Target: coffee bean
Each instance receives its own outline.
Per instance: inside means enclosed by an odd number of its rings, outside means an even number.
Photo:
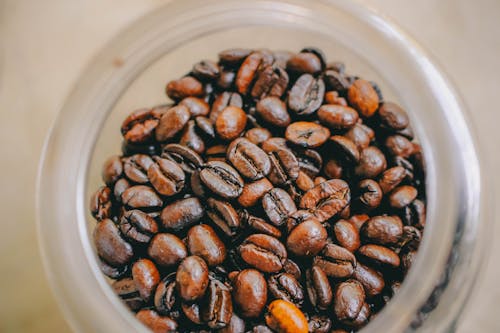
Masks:
[[[350,192],[348,184],[345,181],[337,179],[327,181],[315,186],[315,187],[305,193],[300,202],[299,207],[303,209],[309,209],[314,211],[314,215],[322,222],[327,220],[344,209],[350,200]]]
[[[315,186],[314,181],[304,172],[299,170],[298,175],[296,180],[295,178],[295,184],[301,191],[305,192],[309,190]]]
[[[99,267],[103,273],[104,274],[108,277],[115,280],[123,277],[129,273],[129,266],[127,265],[120,266],[118,267],[114,267],[108,264],[102,260],[103,259],[98,258],[98,263]]]
[[[359,162],[355,169],[355,173],[360,177],[370,178],[374,178],[384,171],[386,169],[387,165],[386,159],[382,152],[377,148],[373,146],[369,146],[361,151]]]
[[[143,143],[148,141],[151,139],[155,129],[158,124],[158,119],[153,113],[151,109],[140,109],[131,113],[123,122],[121,128],[121,132],[124,138],[127,142],[134,143]]]
[[[376,216],[371,218],[361,227],[360,232],[363,238],[367,239],[368,241],[373,242],[384,245],[385,244],[393,244],[397,242],[401,237],[403,233],[403,225],[399,217],[395,216],[385,216]]]
[[[184,98],[192,96],[199,97],[203,96],[204,92],[203,85],[196,79],[190,76],[187,76],[180,79],[171,81],[167,84],[166,88],[166,92],[169,97],[174,100],[181,100]]]
[[[400,264],[400,259],[398,255],[393,251],[386,247],[380,245],[372,244],[362,245],[358,250],[358,254],[364,258],[368,259],[370,261],[380,264],[394,267],[398,267]]]
[[[215,128],[217,133],[221,139],[226,140],[233,140],[238,137],[242,133],[246,126],[247,120],[247,116],[245,112],[240,108],[233,106],[229,106],[224,109],[217,118],[215,122]]]
[[[280,299],[285,300],[294,304],[299,307],[302,305],[304,298],[304,293],[301,285],[293,275],[286,273],[279,273],[270,277],[268,281],[268,286],[270,294],[276,299]]]
[[[209,114],[210,108],[208,103],[202,99],[201,98],[193,97],[186,97],[179,102],[179,105],[182,105],[186,107],[192,117],[202,116],[206,116]]]
[[[418,228],[424,228],[426,219],[426,210],[425,205],[420,199],[416,199],[402,209],[404,212],[402,217],[406,225],[412,225]]]
[[[209,118],[201,116],[199,116],[195,118],[195,120],[196,128],[199,129],[203,136],[207,137],[212,139],[215,138],[215,130],[213,124]]]
[[[261,233],[269,235],[276,238],[280,238],[282,234],[280,230],[274,226],[266,222],[264,219],[250,215],[246,218],[245,222],[248,226],[258,233]]]
[[[133,279],[129,277],[119,280],[115,281],[112,286],[114,291],[125,303],[132,311],[138,310],[142,307],[144,302],[139,293]]]
[[[90,200],[90,210],[92,215],[98,222],[111,217],[112,202],[111,199],[111,189],[105,186],[102,186],[93,194]]]
[[[360,154],[358,149],[356,145],[349,139],[344,136],[339,135],[335,135],[331,137],[329,141],[333,147],[336,156],[340,156],[345,161],[351,163],[355,163],[359,162]]]
[[[346,107],[347,106],[347,102],[345,99],[345,98],[339,96],[339,93],[336,91],[329,91],[325,93],[324,102],[326,103],[324,104],[337,105]]]
[[[278,333],[308,333],[308,323],[303,313],[293,304],[284,300],[275,300],[268,306],[268,312],[265,317],[267,325]]]
[[[213,103],[210,113],[209,119],[214,123],[225,108],[229,106],[233,106],[239,108],[243,108],[243,102],[241,97],[238,93],[234,93],[226,91],[218,96]]]
[[[385,146],[389,154],[396,156],[400,156],[406,158],[410,157],[414,152],[414,147],[412,142],[405,137],[400,135],[393,135],[386,138]]]
[[[198,133],[196,131],[196,124],[194,120],[190,120],[186,125],[182,131],[181,136],[179,140],[179,144],[183,145],[191,149],[199,154],[203,154],[205,150],[205,143]]]
[[[389,202],[391,207],[398,208],[402,208],[410,204],[414,200],[416,199],[418,193],[417,189],[411,186],[406,185],[400,186],[394,189],[389,196]]]
[[[239,172],[243,176],[251,180],[257,180],[263,178],[269,173],[271,166],[269,159],[266,153],[256,145],[244,138],[238,138],[231,143],[228,147],[227,154],[227,158]]]
[[[311,122],[302,121],[298,121],[291,124],[286,128],[285,136],[287,140],[299,146],[309,148],[313,148],[318,147],[324,144],[328,139],[330,135],[330,132],[327,128],[315,123]]]
[[[286,65],[286,69],[292,72],[301,74],[305,73],[314,74],[320,72],[322,69],[322,65],[321,61],[319,57],[312,53],[306,52],[303,52],[296,54],[289,59]]]
[[[239,196],[243,189],[243,180],[236,170],[226,163],[217,161],[209,161],[200,172],[200,179],[212,192],[224,198],[235,198]]]
[[[261,116],[263,120],[270,124],[272,126],[285,127],[289,125],[291,121],[290,116],[287,111],[286,104],[277,97],[272,96],[260,99],[256,106],[257,113]]]
[[[238,202],[241,206],[246,207],[251,207],[256,205],[262,198],[265,194],[273,188],[273,186],[267,178],[263,178],[250,183],[245,183],[242,190],[241,194],[238,198]]]
[[[123,164],[121,159],[119,155],[115,155],[110,157],[104,162],[101,173],[102,178],[106,185],[111,186],[118,180],[119,180],[123,172]]]
[[[286,243],[287,249],[292,253],[298,256],[303,256],[310,257],[314,256],[320,252],[326,244],[328,235],[326,229],[315,219],[309,219],[299,224],[294,228],[291,231],[288,236]]]
[[[313,306],[321,310],[326,310],[331,303],[333,299],[333,293],[329,282],[328,277],[324,271],[318,266],[312,266],[306,273],[306,280],[308,296],[310,301]]]
[[[191,197],[175,201],[165,206],[161,213],[160,218],[164,228],[174,230],[180,230],[199,222],[204,215],[205,211],[198,198],[193,198]]]
[[[232,49],[228,49],[223,51],[218,54],[219,58],[219,61],[225,65],[236,65],[241,64],[246,57],[253,51],[249,49],[239,48],[234,48]]]
[[[353,109],[349,107],[339,105],[335,105],[327,104],[320,107],[317,113],[319,119],[321,123],[333,130],[337,130],[348,129],[354,126],[357,122],[359,117],[357,112]]]
[[[275,66],[268,65],[264,67],[258,71],[257,78],[251,91],[251,96],[255,98],[264,98],[267,96],[274,96],[279,98],[283,95],[286,90],[289,81],[289,77],[286,71],[282,68]]]
[[[278,188],[273,188],[263,196],[262,200],[262,204],[263,208],[267,215],[271,223],[272,223],[276,226],[282,225],[286,220],[290,214],[294,213],[297,209],[294,202],[288,193],[282,189]]]
[[[187,246],[191,255],[195,255],[204,259],[208,266],[215,266],[220,264],[226,259],[226,249],[223,243],[212,228],[210,226],[202,224],[194,226],[190,229],[187,235]]]
[[[182,310],[187,319],[191,321],[191,322],[199,325],[203,324],[203,322],[200,311],[200,306],[198,303],[194,302],[182,302],[181,305]]]
[[[149,180],[147,174],[149,167],[153,164],[153,160],[150,156],[143,154],[137,154],[132,156],[125,159],[124,162],[124,172],[128,179],[136,183],[143,184],[147,183]]]
[[[273,333],[273,332],[270,328],[265,325],[259,325],[255,326],[249,331],[246,333]]]
[[[140,259],[134,263],[132,267],[132,276],[137,289],[140,295],[146,303],[148,302],[152,296],[153,292],[160,281],[160,275],[157,268],[151,260],[147,259]]]
[[[334,224],[333,229],[334,234],[338,244],[350,251],[355,252],[359,247],[361,245],[359,231],[353,224],[345,220],[339,220]]]
[[[285,138],[277,137],[273,137],[263,142],[261,146],[263,150],[269,153],[270,152],[275,151],[279,149],[283,149],[288,148],[286,143],[286,139]]]
[[[298,160],[291,150],[285,148],[283,149],[278,149],[269,153],[269,156],[271,164],[271,170],[269,176],[269,178],[273,184],[278,186],[288,184],[297,179],[299,175],[300,169],[299,161]]]
[[[248,264],[256,268],[261,271],[269,273],[277,272],[281,270],[283,266],[283,262],[287,257],[287,253],[284,245],[277,239],[268,235],[262,234],[253,234],[245,239],[245,240],[238,248],[241,258]]]
[[[208,204],[207,213],[208,216],[216,226],[228,236],[234,236],[240,227],[240,219],[237,212],[230,203],[212,198],[208,198],[207,201]]]
[[[257,71],[264,61],[264,55],[260,52],[253,52],[247,56],[241,65],[238,71],[236,79],[236,85],[237,89],[240,94],[245,94],[249,91],[250,87],[255,79],[257,75]]]
[[[354,271],[353,277],[357,280],[363,285],[365,292],[368,297],[372,297],[380,294],[383,290],[385,286],[385,282],[382,274],[375,270],[367,266],[358,263]]]
[[[184,172],[190,174],[201,167],[204,163],[200,155],[188,147],[178,144],[172,144],[164,145],[161,157],[165,158],[177,163],[181,168]]]
[[[417,254],[417,252],[412,250],[406,252],[401,255],[401,263],[403,270],[407,273],[411,267],[414,261]]]
[[[309,332],[316,333],[329,333],[332,325],[332,323],[331,319],[324,315],[314,315],[309,319],[308,324]]]
[[[109,219],[103,219],[96,227],[93,235],[95,244],[99,257],[112,266],[121,266],[128,263],[134,255],[134,253],[132,246],[124,240],[117,226]]]
[[[210,60],[202,60],[194,65],[192,71],[193,75],[197,78],[202,81],[211,81],[217,79],[220,73],[220,70],[218,65],[214,62]]]
[[[216,279],[211,279],[200,311],[201,317],[208,325],[212,329],[217,329],[225,327],[230,323],[233,312],[233,307],[231,297],[231,293],[229,287]]]
[[[346,92],[350,85],[350,83],[344,75],[344,74],[338,71],[334,70],[326,70],[324,73],[324,80],[327,88],[344,94]]]
[[[189,111],[187,107],[183,105],[180,105],[173,107],[164,113],[161,117],[155,132],[156,139],[160,142],[164,142],[171,139],[179,133],[184,127],[187,123],[190,117]]]
[[[298,79],[292,87],[289,93],[288,102],[289,108],[298,115],[308,115],[314,113],[321,105],[323,100],[325,89],[325,84],[321,78],[315,79],[311,74],[304,74],[298,78]]]
[[[327,244],[319,254],[315,258],[314,256],[313,264],[319,266],[329,277],[340,278],[345,278],[350,277],[353,273],[357,262],[355,256],[351,252],[344,248],[340,246],[333,244]]]
[[[208,268],[204,260],[197,256],[189,256],[182,261],[178,267],[176,275],[176,285],[180,297],[186,301],[193,301],[201,298],[204,294],[208,286],[209,281],[208,276]]]
[[[115,184],[114,183],[113,193],[115,200],[119,203],[121,203],[121,199],[123,192],[124,192],[131,186],[129,181],[125,178],[120,178],[122,179],[117,180]],[[99,220],[96,216],[94,217]]]
[[[244,136],[251,142],[257,145],[260,145],[267,140],[272,136],[271,132],[267,129],[263,128],[253,128],[247,131],[246,131]]]
[[[123,235],[133,241],[141,243],[148,243],[151,239],[152,236],[158,232],[158,227],[156,221],[151,217],[147,214],[139,210],[132,210],[124,213],[120,221],[120,229]]]
[[[376,208],[380,205],[383,197],[383,193],[382,190],[377,182],[371,179],[366,179],[359,182],[358,187],[359,201],[363,207],[369,210]]]
[[[356,319],[360,312],[362,307],[365,302],[365,295],[363,287],[359,281],[353,280],[349,280],[340,283],[335,289],[334,302],[334,312],[339,321],[352,320]]]
[[[160,316],[155,310],[143,309],[136,314],[136,318],[142,323],[156,333],[172,333],[177,331],[178,325],[176,321],[169,317],[164,316]]]
[[[357,329],[365,325],[368,321],[371,315],[371,313],[370,306],[366,303],[365,302],[362,306],[360,311],[355,319],[351,320],[344,320],[343,323],[344,325]]]
[[[164,266],[172,266],[177,264],[184,259],[187,255],[187,250],[186,246],[181,239],[176,236],[172,234],[165,233],[161,233],[154,236],[151,241],[148,248],[148,254],[153,260],[157,265]]]
[[[388,169],[381,174],[379,181],[379,185],[382,190],[385,195],[390,192],[400,184],[404,179],[406,175],[406,172],[404,168],[400,166],[396,166]]]
[[[351,216],[348,220],[348,222],[354,226],[358,231],[361,229],[362,225],[368,221],[370,217],[366,214],[359,214]]]
[[[370,143],[375,137],[374,131],[369,127],[363,124],[357,123],[348,131],[343,135],[352,141],[358,148],[361,151],[368,147],[369,147]]]
[[[349,104],[361,113],[361,115],[368,118],[374,115],[378,108],[379,104],[379,98],[375,90],[372,85],[367,81],[362,79],[358,79],[348,88],[348,96]]]
[[[402,130],[406,128],[409,124],[409,119],[407,114],[400,106],[395,103],[389,102],[385,102],[380,105],[379,111],[379,117],[382,125],[390,129],[395,130]]]
[[[148,169],[147,174],[151,183],[158,193],[167,196],[171,196],[178,193],[183,189],[185,181],[185,176],[184,172],[178,164],[170,160],[156,157],[154,157],[155,163],[152,163]]]
[[[230,320],[226,327],[222,328],[217,331],[219,333],[245,333],[245,321],[238,316],[238,315],[233,312],[233,313]]]
[[[267,299],[267,285],[266,281],[261,273],[254,269],[245,269],[236,276],[232,283],[233,288],[232,295],[236,306],[243,318],[255,318],[260,316],[265,306]]]

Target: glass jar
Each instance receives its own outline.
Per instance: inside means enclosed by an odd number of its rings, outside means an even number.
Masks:
[[[122,119],[133,109],[165,103],[164,87],[166,82],[190,70],[192,63],[204,58],[215,58],[219,50],[235,47],[299,50],[305,46],[321,47],[330,59],[345,60],[349,71],[378,82],[387,99],[399,102],[408,111],[425,155],[427,174],[426,184],[428,199],[426,231],[417,258],[400,291],[384,309],[364,330],[372,332],[400,332],[407,331],[444,332],[452,329],[468,298],[480,269],[486,241],[488,196],[475,141],[471,134],[464,104],[442,73],[417,44],[393,24],[373,11],[351,0],[246,0],[184,0],[173,2],[139,20],[112,40],[94,59],[73,89],[55,123],[46,144],[39,175],[37,200],[40,243],[47,274],[65,317],[76,332],[125,332],[146,330],[113,292],[99,268],[91,240],[94,223],[88,212],[89,193],[100,185],[100,167],[107,156],[119,152],[121,139],[119,128]]]

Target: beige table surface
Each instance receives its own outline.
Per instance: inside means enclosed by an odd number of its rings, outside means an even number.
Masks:
[[[70,88],[89,59],[110,37],[136,18],[166,2],[157,0],[0,0],[0,206],[1,210],[0,257],[0,332],[68,332],[69,328],[62,317],[47,285],[38,252],[35,224],[34,201],[34,188],[37,166],[41,148],[48,129]],[[472,111],[473,119],[484,150],[490,158],[492,170],[498,170],[500,163],[498,151],[500,112],[496,103],[500,93],[500,0],[425,0],[415,1],[393,0],[364,0],[367,4],[390,16],[414,36],[435,56],[459,87]],[[500,284],[497,280],[500,270],[497,258],[500,253],[500,229],[496,227],[489,263],[469,306],[461,319],[458,332],[500,332]],[[500,187],[500,178],[491,175],[491,181]]]

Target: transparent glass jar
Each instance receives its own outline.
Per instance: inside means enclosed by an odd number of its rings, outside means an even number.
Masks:
[[[305,46],[321,47],[330,59],[345,60],[349,71],[378,82],[388,100],[397,101],[408,110],[416,133],[425,153],[428,199],[426,232],[418,256],[399,293],[363,331],[378,332],[400,332],[407,331],[440,332],[452,330],[467,300],[480,269],[487,236],[487,192],[475,141],[471,134],[463,103],[448,81],[420,47],[393,24],[373,11],[351,0],[262,0],[250,1],[228,0],[184,0],[173,2],[142,18],[111,41],[95,58],[84,73],[68,98],[47,140],[40,170],[37,199],[40,243],[47,275],[64,314],[74,330],[80,332],[114,332],[147,331],[116,296],[99,270],[91,239],[94,223],[87,210],[90,193],[100,185],[100,167],[107,156],[119,152],[121,139],[119,128],[122,119],[133,109],[165,103],[164,87],[166,82],[187,72],[195,61],[205,58],[214,59],[221,49],[236,47],[299,50]]]

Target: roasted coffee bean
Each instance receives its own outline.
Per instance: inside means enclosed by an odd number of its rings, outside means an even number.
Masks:
[[[245,333],[245,321],[241,318],[235,313],[233,311],[230,321],[227,325],[227,326],[218,330],[217,333]]]
[[[190,302],[199,299],[204,295],[209,283],[208,272],[208,267],[203,259],[197,256],[189,256],[182,261],[178,267],[176,275],[176,284],[179,295],[184,300]]]
[[[322,222],[327,220],[339,212],[346,207],[350,200],[350,192],[348,184],[345,181],[337,179],[327,181],[315,186],[315,187],[305,193],[300,202],[299,207],[303,209],[309,209],[314,211],[314,215]]]
[[[150,156],[143,154],[137,154],[132,156],[125,159],[124,162],[124,172],[128,179],[136,183],[143,184],[147,183],[149,180],[147,174],[149,167],[153,164],[153,160]]]
[[[280,238],[281,236],[281,232],[279,229],[272,225],[266,222],[264,219],[250,215],[246,218],[246,219],[245,223],[251,228],[258,233],[261,233],[266,234],[272,236],[276,238]]]
[[[90,200],[90,210],[92,215],[98,222],[111,217],[112,202],[111,197],[111,190],[106,186],[102,186],[93,194]]]
[[[275,151],[279,149],[283,149],[288,148],[286,143],[286,139],[285,138],[277,137],[273,137],[263,142],[261,146],[263,150],[269,153],[270,152]]]
[[[224,244],[210,226],[203,224],[194,226],[190,229],[187,235],[187,246],[190,254],[198,256],[205,260],[208,266],[214,266],[222,264],[226,257],[226,249]]]
[[[367,126],[363,124],[357,123],[348,131],[343,135],[352,141],[358,148],[361,151],[369,146],[371,141],[374,139],[375,135],[373,130]]]
[[[176,321],[169,317],[165,316],[161,316],[153,310],[147,309],[143,309],[136,314],[136,318],[142,323],[155,333],[173,333],[177,331],[178,325]]]
[[[336,156],[341,156],[342,159],[350,163],[356,163],[359,161],[360,155],[359,151],[356,145],[349,139],[344,136],[339,135],[335,135],[330,138],[329,142],[330,142],[333,148],[334,152]]]
[[[240,220],[239,216],[237,212],[230,203],[212,198],[208,198],[207,201],[208,206],[207,213],[208,216],[216,226],[228,236],[234,236],[240,227]]]
[[[379,104],[379,98],[375,90],[372,85],[368,81],[361,79],[357,79],[348,89],[348,95],[349,104],[361,113],[361,115],[368,118],[374,115],[378,108]]]
[[[204,215],[205,211],[198,198],[190,197],[173,202],[164,207],[161,213],[160,218],[164,228],[174,230],[180,230],[199,222]]]
[[[203,85],[196,79],[190,76],[187,76],[180,79],[171,81],[167,84],[166,88],[166,92],[169,97],[174,100],[181,100],[184,98],[192,96],[199,97],[203,96],[204,92]]]
[[[190,120],[186,125],[181,133],[181,136],[179,140],[179,144],[183,145],[191,149],[199,154],[203,154],[205,150],[205,143],[198,133],[196,131],[196,124],[194,120]]]
[[[290,302],[283,300],[275,300],[268,306],[268,312],[265,317],[266,323],[270,328],[279,333],[308,333],[308,324],[303,312]]]
[[[314,315],[309,319],[308,324],[309,332],[314,333],[329,333],[332,325],[332,323],[331,319],[324,315]]]
[[[218,117],[226,107],[233,106],[239,108],[243,108],[243,102],[242,98],[238,93],[234,93],[225,91],[216,98],[212,105],[209,118],[214,124]]]
[[[241,65],[238,71],[235,83],[238,91],[241,94],[245,94],[249,91],[250,87],[256,78],[259,67],[263,64],[264,60],[264,55],[260,52],[253,52],[247,56]]]
[[[206,161],[208,162],[215,161],[226,162],[226,158],[227,146],[225,145],[214,145],[216,146],[209,147],[205,153]]]
[[[220,113],[215,122],[215,128],[217,133],[221,139],[226,140],[233,140],[238,137],[242,133],[246,126],[247,120],[247,116],[245,112],[240,108],[233,106],[228,106]]]
[[[293,275],[286,273],[279,273],[270,277],[268,281],[268,288],[271,295],[276,299],[280,299],[285,300],[294,304],[299,307],[302,305],[304,298],[304,292],[301,285],[297,279]]]
[[[133,264],[132,269],[132,276],[135,284],[140,295],[146,303],[148,302],[152,296],[153,292],[160,281],[160,275],[157,268],[151,260],[147,259],[139,259]]]
[[[184,259],[187,255],[187,249],[185,244],[180,238],[175,235],[167,233],[161,233],[154,236],[151,241],[148,248],[148,254],[158,266],[172,266],[177,264]]]
[[[293,151],[298,160],[300,169],[304,172],[310,177],[313,178],[317,176],[320,172],[323,164],[323,160],[320,154],[316,150],[312,149],[294,149]]]
[[[262,118],[262,119],[268,123],[272,126],[282,127],[286,127],[290,124],[291,120],[290,116],[287,111],[286,104],[277,97],[272,96],[261,99],[257,103],[256,108],[257,112]]]
[[[130,143],[143,143],[149,141],[152,137],[154,131],[158,124],[158,119],[150,109],[140,109],[133,112],[126,118],[122,124],[121,128],[121,132],[125,140]]]
[[[360,232],[362,238],[372,242],[384,245],[385,244],[393,244],[398,242],[401,237],[403,233],[403,225],[399,217],[395,216],[389,216],[385,215],[383,216],[376,216],[371,218],[361,227]]]
[[[268,191],[270,191],[273,187],[272,183],[266,178],[262,178],[253,182],[247,183],[243,186],[242,192],[238,198],[238,202],[241,206],[246,207],[251,207],[256,205]]]
[[[406,225],[412,225],[418,228],[424,228],[426,219],[426,211],[425,204],[421,200],[417,199],[408,205],[403,208],[404,212],[402,217]]]
[[[298,280],[301,279],[302,275],[302,272],[298,264],[293,261],[289,259],[286,259],[283,264],[283,271],[293,276]]]
[[[337,239],[338,244],[350,251],[354,252],[361,246],[359,231],[353,224],[345,220],[339,220],[334,224],[333,229],[334,234],[336,241]]]
[[[324,102],[326,103],[324,104],[337,105],[346,107],[347,106],[347,102],[345,99],[345,98],[339,96],[339,93],[336,91],[329,91],[325,93]]]
[[[124,191],[121,198],[123,203],[127,206],[134,209],[147,208],[154,208],[161,207],[163,203],[156,193],[153,189],[147,186],[141,185],[136,185],[138,186],[133,186]]]
[[[203,305],[200,310],[201,317],[204,322],[206,322],[211,329],[217,329],[225,327],[230,323],[233,312],[233,307],[231,297],[231,293],[229,287],[216,279],[211,279],[203,301]]]
[[[362,307],[365,302],[365,295],[363,287],[361,283],[355,280],[349,280],[340,283],[335,289],[334,302],[334,312],[338,320],[343,321],[348,320],[352,320],[356,319],[360,312]]]
[[[407,159],[400,156],[395,156],[392,161],[394,165],[395,166],[399,166],[404,168],[405,170],[405,180],[409,181],[413,181],[415,177],[415,172],[413,164]]]
[[[359,215],[354,215],[349,218],[348,221],[350,223],[359,231],[361,229],[362,225],[368,221],[370,217],[366,214],[357,214]]]
[[[288,85],[289,79],[288,73],[282,68],[275,66],[268,65],[261,69],[258,73],[257,78],[255,82],[251,91],[251,96],[255,98],[264,98],[267,96],[272,96],[281,97],[284,93]]]
[[[288,184],[298,178],[300,170],[299,161],[290,149],[278,149],[269,153],[269,157],[271,166],[271,170],[269,174],[269,178],[272,183],[277,186]]]
[[[389,198],[389,203],[391,207],[398,208],[402,208],[410,204],[414,200],[416,199],[418,192],[416,188],[408,185],[403,185],[405,186],[400,186],[396,188],[390,193]]]
[[[268,217],[270,222],[277,226],[281,225],[285,222],[289,215],[295,212],[297,209],[294,202],[288,193],[282,189],[278,188],[273,188],[263,196],[262,201],[262,205],[264,210]]]
[[[417,252],[413,250],[406,252],[401,255],[401,263],[403,270],[404,270],[406,274],[411,267],[414,261],[417,254]]]
[[[117,226],[109,219],[104,219],[96,227],[93,234],[95,247],[96,245],[97,252],[100,258],[110,265],[116,267],[124,265],[130,261],[134,254],[133,248],[128,242],[124,240]]]
[[[202,99],[201,98],[193,97],[187,97],[185,98],[179,102],[179,105],[181,105],[185,106],[188,110],[192,118],[193,117],[202,116],[206,116],[209,114],[210,108],[208,103]]]
[[[308,52],[302,52],[292,56],[287,62],[286,69],[294,73],[302,74],[304,73],[315,74],[321,71],[323,66],[321,60],[316,54]]]
[[[273,332],[270,328],[265,325],[259,325],[255,326],[249,331],[246,333],[273,333]]]
[[[393,135],[388,137],[385,141],[385,146],[389,154],[394,156],[398,156],[406,158],[410,157],[414,152],[414,146],[412,142],[405,137],[400,135]]]
[[[380,264],[394,267],[398,267],[400,264],[400,258],[395,252],[388,248],[380,245],[372,244],[362,245],[358,250],[358,254],[370,261]]]
[[[368,297],[372,297],[380,294],[383,290],[385,286],[385,282],[382,274],[375,270],[367,266],[358,263],[354,271],[353,277],[357,280],[363,285],[365,292]]]
[[[128,157],[136,154],[140,154],[157,155],[160,150],[160,144],[156,142],[152,143],[134,144],[123,141],[121,146],[121,150],[124,157]]]
[[[320,107],[317,113],[319,119],[321,123],[333,130],[341,130],[348,129],[354,126],[357,122],[359,117],[357,111],[347,106],[335,105],[327,104]]]
[[[302,191],[305,192],[309,190],[315,186],[314,181],[304,172],[299,170],[297,178],[295,181],[295,185]]]
[[[236,76],[236,72],[233,71],[228,69],[224,68],[220,74],[218,79],[217,79],[216,83],[219,88],[223,90],[227,90],[232,89],[235,81]]]
[[[264,272],[271,273],[280,271],[283,266],[283,261],[287,259],[287,252],[285,246],[277,239],[268,235],[262,234],[253,234],[245,239],[238,249],[241,257],[246,263]]]
[[[403,229],[403,233],[399,240],[397,244],[397,247],[405,251],[406,250],[417,250],[420,244],[422,236],[422,234],[418,228],[411,226],[404,226]]]
[[[115,155],[110,157],[104,162],[101,173],[102,179],[105,183],[107,185],[111,187],[117,180],[119,180],[123,172],[123,164],[121,159],[119,155]]]
[[[309,219],[299,224],[294,228],[291,231],[288,236],[286,243],[287,249],[292,253],[298,256],[312,257],[319,253],[323,249],[326,244],[328,235],[326,229],[315,219]]]
[[[286,128],[285,136],[287,140],[299,146],[307,148],[314,148],[319,147],[325,143],[328,139],[330,135],[330,132],[327,128],[320,125],[312,122],[303,121],[299,121],[291,124]]]
[[[377,148],[373,146],[369,146],[361,151],[359,162],[355,169],[355,173],[360,177],[371,178],[375,178],[380,174],[386,169],[387,165],[386,159],[383,153]]]
[[[324,74],[324,80],[327,88],[333,90],[337,92],[344,93],[349,88],[350,84],[350,83],[346,78],[343,73],[338,72],[340,71],[332,70],[327,70]]]
[[[242,63],[243,61],[252,51],[251,49],[238,48],[234,48],[232,49],[228,49],[223,51],[218,54],[219,58],[219,61],[225,65],[238,65]]]
[[[314,256],[313,264],[319,266],[329,277],[338,278],[346,278],[351,276],[357,263],[355,256],[351,252],[344,248],[340,246],[333,244],[327,244],[319,254],[315,258]]]
[[[286,228],[288,233],[290,233],[296,226],[305,221],[309,220],[313,220],[318,221],[310,211],[304,210],[299,210],[295,212],[291,214],[290,214],[286,221]]]
[[[120,220],[120,229],[123,235],[133,241],[141,243],[148,243],[151,239],[152,236],[158,232],[158,227],[156,221],[151,217],[147,214],[139,210],[131,210],[124,213]]]
[[[371,179],[366,179],[359,182],[358,187],[359,202],[361,203],[363,207],[370,210],[378,207],[381,203],[383,196],[382,190],[377,182]]]
[[[400,106],[395,103],[389,102],[385,102],[381,104],[378,112],[381,123],[384,127],[397,131],[405,129],[409,124],[409,119],[407,114]]]
[[[133,279],[129,277],[119,280],[115,281],[112,285],[114,291],[125,303],[130,309],[134,311],[140,309],[143,305],[144,302],[139,293]]]
[[[202,81],[209,81],[217,79],[220,73],[220,70],[218,65],[214,62],[210,60],[202,60],[194,65],[192,71],[193,75],[197,78]]]
[[[355,319],[351,320],[344,320],[343,323],[344,325],[357,329],[365,325],[368,321],[371,315],[371,313],[370,306],[366,303],[365,302],[362,306],[360,311]]]
[[[201,167],[204,163],[200,155],[188,147],[179,144],[171,143],[164,146],[161,156],[163,158],[165,158],[175,162],[181,167],[184,172],[190,174]]]
[[[338,160],[334,159],[329,159],[326,163],[323,168],[323,172],[325,176],[331,179],[341,179],[343,176],[344,171],[344,167],[342,165]]]
[[[195,118],[195,122],[196,126],[200,131],[202,135],[210,138],[215,138],[215,130],[212,122],[208,118],[201,116],[199,116]]]
[[[114,183],[113,193],[115,200],[119,203],[121,203],[121,199],[123,192],[129,188],[131,186],[129,181],[125,178],[120,178],[122,179],[117,180],[115,184]],[[98,218],[96,217],[95,217],[96,219]]]
[[[120,266],[118,267],[114,267],[108,264],[102,260],[103,259],[98,258],[98,263],[99,267],[103,273],[104,274],[108,277],[115,280],[121,278],[129,273],[129,266],[127,265]]]
[[[234,279],[232,283],[233,288],[232,295],[236,306],[242,317],[249,318],[255,318],[260,316],[267,302],[267,285],[266,281],[261,273],[254,269],[245,269],[238,274]]]
[[[268,140],[272,135],[270,131],[268,129],[264,128],[253,128],[247,131],[246,131],[244,136],[251,142],[257,145],[261,145],[264,141]]]
[[[328,277],[324,271],[318,266],[313,266],[308,270],[306,272],[306,277],[307,291],[309,299],[312,305],[317,308],[321,310],[326,310],[331,303],[333,299],[333,294],[331,286],[329,282]]]
[[[201,317],[200,305],[196,302],[182,302],[181,304],[181,308],[183,312],[187,319],[193,323],[198,325],[203,324],[203,321]]]
[[[154,163],[151,164],[147,172],[148,178],[151,183],[158,193],[167,196],[171,196],[178,193],[183,189],[185,181],[185,176],[184,172],[178,164],[170,160],[157,157],[154,157]]]
[[[212,192],[226,199],[238,197],[242,192],[244,183],[240,175],[236,170],[226,163],[217,161],[209,161],[200,172],[200,179]]]
[[[390,192],[400,184],[404,179],[406,175],[406,172],[404,168],[400,166],[395,166],[384,171],[380,177],[379,181],[379,185],[382,190],[385,195]]]
[[[266,176],[269,172],[271,168],[271,164],[267,155],[261,148],[244,138],[238,138],[229,145],[227,151],[227,158],[238,171],[243,176],[251,180],[257,180]]]
[[[323,100],[325,89],[325,84],[321,78],[315,78],[309,74],[304,74],[299,77],[289,92],[288,103],[289,108],[298,115],[308,115],[314,113],[321,105]]]
[[[160,142],[164,142],[171,139],[179,133],[184,127],[187,123],[190,117],[190,113],[187,107],[183,105],[178,105],[166,111],[161,117],[155,132],[156,139]]]

